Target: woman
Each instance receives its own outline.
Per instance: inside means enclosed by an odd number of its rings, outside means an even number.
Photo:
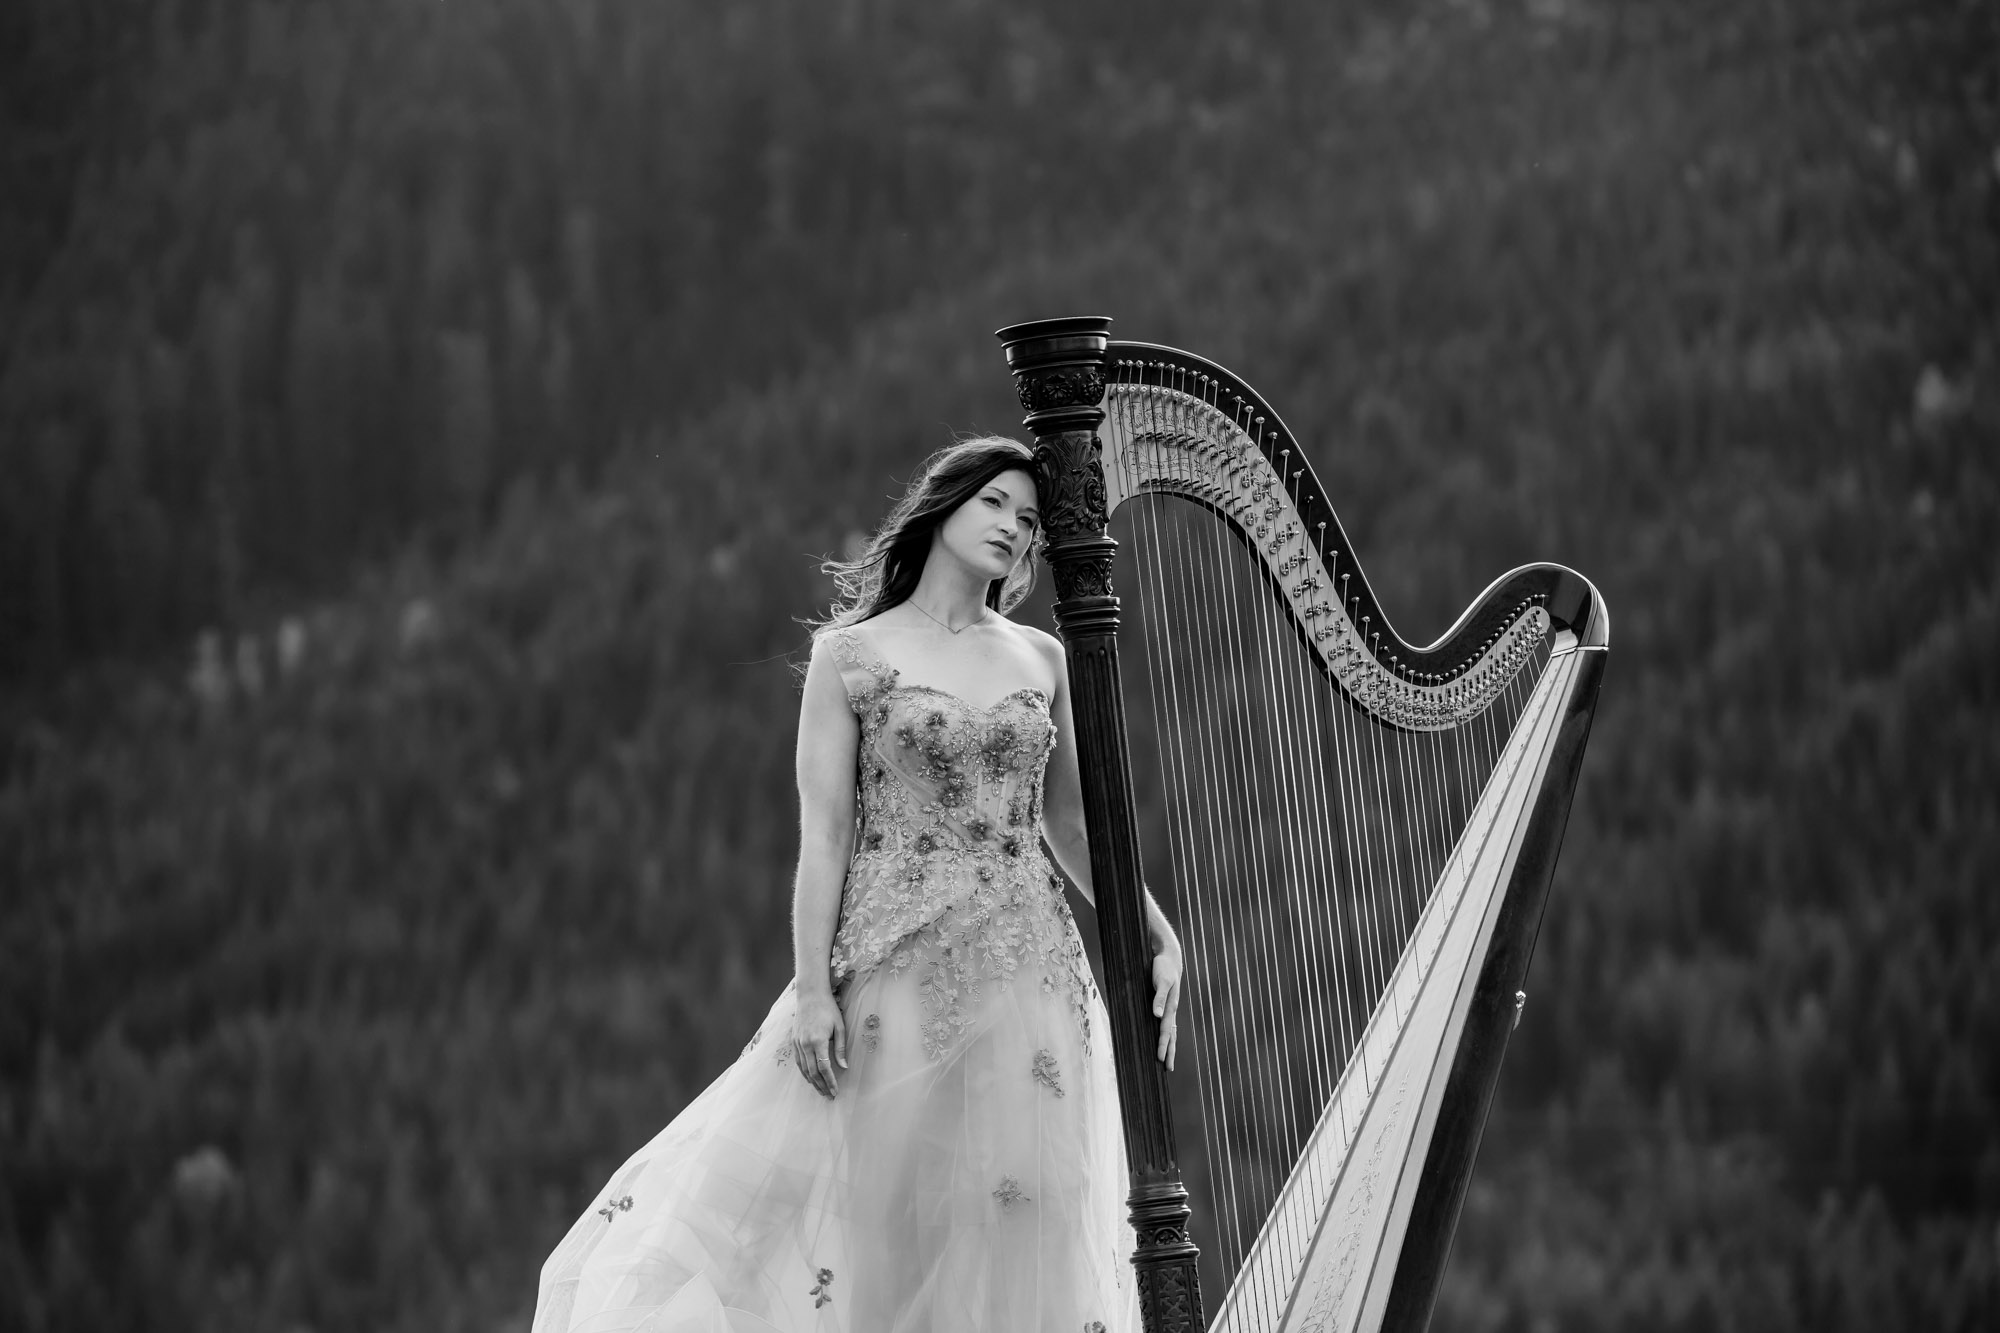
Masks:
[[[794,902],[795,976],[732,1067],[617,1172],[544,1265],[533,1333],[964,1330],[1137,1330],[1124,1202],[1126,1169],[1105,1014],[1059,885],[1038,845],[1042,838],[1087,899],[1092,890],[1063,654],[1053,637],[1005,618],[1031,586],[1040,525],[1029,450],[1011,439],[963,441],[930,459],[860,559],[832,567],[844,598],[817,633],[805,680],[796,759],[803,831]],[[1172,1068],[1182,961],[1178,939],[1149,895],[1160,1059]]]

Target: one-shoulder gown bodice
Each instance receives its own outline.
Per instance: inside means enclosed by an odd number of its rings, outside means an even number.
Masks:
[[[1044,768],[1057,739],[1044,694],[1024,688],[984,706],[902,679],[851,629],[826,636],[859,724],[856,837],[830,963],[850,1050],[835,1099],[821,1098],[791,1065],[792,988],[781,994],[735,1064],[618,1170],[545,1263],[533,1333],[743,1333],[747,1330],[1137,1330],[1123,1210],[1124,1153],[1108,1052],[1093,1053],[1093,1035],[1108,1030],[1076,929],[1039,841]]]

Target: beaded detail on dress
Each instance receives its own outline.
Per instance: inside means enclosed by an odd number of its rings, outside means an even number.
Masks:
[[[797,983],[778,994],[743,1054],[608,1178],[543,1264],[532,1333],[670,1328],[679,1333],[914,1333],[977,1328],[1140,1333],[1138,1285],[1125,1276],[1136,1240],[1124,1204],[1128,1172],[1112,1061],[1088,1052],[1088,1036],[1108,1023],[1039,837],[1045,767],[1056,743],[1049,698],[1026,689],[979,708],[940,691],[906,683],[870,653],[866,627],[825,643],[858,718],[856,835],[830,961],[849,1042],[833,1098],[799,1075]]]
[[[857,839],[830,959],[837,988],[878,966],[922,969],[924,1053],[934,1061],[946,1057],[967,1029],[972,1004],[987,986],[1003,989],[1024,979],[1046,991],[1065,990],[1087,1051],[1090,972],[1060,887],[1039,844],[1044,767],[1057,739],[1046,696],[1039,689],[1020,689],[982,708],[934,687],[900,684],[898,671],[871,655],[858,635],[844,628],[825,634],[859,722]]]

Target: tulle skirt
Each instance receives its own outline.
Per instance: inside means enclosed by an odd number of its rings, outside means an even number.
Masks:
[[[841,990],[850,1060],[831,1102],[813,1090],[790,1061],[795,998],[787,987],[740,1058],[614,1175],[544,1264],[533,1333],[741,1333],[801,1330],[891,1333],[969,1330],[1137,1333],[1138,1320],[1124,1202],[1127,1175],[1104,1009],[1094,989],[1079,997],[1036,977],[977,981],[946,1005],[938,994],[938,945],[920,934]]]

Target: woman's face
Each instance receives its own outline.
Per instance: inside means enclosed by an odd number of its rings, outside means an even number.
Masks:
[[[934,543],[988,580],[1004,578],[1026,553],[1040,526],[1035,483],[1027,471],[1013,468],[994,477],[957,508],[938,529]]]

